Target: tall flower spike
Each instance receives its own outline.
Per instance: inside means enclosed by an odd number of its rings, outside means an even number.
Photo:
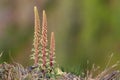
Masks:
[[[46,65],[46,54],[47,40],[47,23],[46,14],[44,10],[43,9],[43,14],[42,27],[42,37],[41,41],[42,47],[42,59],[43,67],[47,66]]]
[[[55,49],[55,43],[54,32],[51,32],[51,36],[50,49],[50,66],[52,67],[54,65],[54,61]]]
[[[37,65],[38,63],[38,55],[40,51],[39,49],[40,43],[40,21],[38,11],[36,5],[34,8],[34,9],[35,22],[33,23],[35,24],[34,27],[34,44],[33,42],[34,48],[34,56],[35,54],[34,64]]]

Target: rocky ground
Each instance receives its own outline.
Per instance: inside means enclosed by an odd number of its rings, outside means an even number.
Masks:
[[[92,77],[92,75],[90,74],[83,78],[79,76],[77,76],[73,74],[69,73],[65,73],[59,76],[56,76],[56,78],[50,78],[50,76],[43,77],[45,78],[43,79],[42,75],[44,74],[40,71],[34,70],[35,67],[32,66],[32,67],[25,68],[21,65],[17,63],[13,64],[2,63],[4,64],[0,64],[0,80],[120,80],[120,71],[116,70],[110,71],[110,69],[114,67],[115,66],[113,66],[107,70],[106,70],[102,72],[97,76],[96,77]]]

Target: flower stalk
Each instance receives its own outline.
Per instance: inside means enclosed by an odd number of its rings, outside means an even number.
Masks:
[[[46,65],[46,49],[48,40],[47,39],[47,20],[45,10],[43,10],[43,14],[42,27],[42,35],[41,39],[42,51],[41,50],[42,54],[42,61],[43,65],[41,66],[45,67]]]
[[[40,32],[40,21],[38,11],[36,5],[34,8],[34,9],[35,22],[34,23],[34,43],[33,41],[34,48],[34,56],[35,54],[34,64],[37,65],[38,63],[39,58],[38,60],[39,56],[38,56],[40,51],[39,46],[40,48],[40,35],[41,37]]]
[[[50,49],[50,67],[53,67],[55,60],[54,61],[55,49],[55,43],[54,32],[51,32],[51,36]]]

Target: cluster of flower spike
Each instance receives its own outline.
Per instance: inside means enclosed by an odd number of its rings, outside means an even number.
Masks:
[[[35,21],[34,30],[34,41],[33,45],[34,47],[32,51],[34,52],[34,53],[31,58],[35,59],[34,60],[34,65],[40,65],[42,67],[47,67],[45,66],[53,67],[55,62],[54,58],[55,60],[55,43],[54,32],[51,32],[51,36],[50,47],[51,48],[47,49],[48,45],[47,34],[47,20],[45,11],[43,9],[43,17],[42,22],[42,26],[41,28],[40,21],[38,11],[36,5],[34,8]]]

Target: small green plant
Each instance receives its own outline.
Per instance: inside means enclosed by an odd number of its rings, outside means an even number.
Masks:
[[[43,75],[43,77],[47,76],[51,77],[55,77],[56,72],[55,69],[56,65],[55,56],[55,43],[54,32],[51,32],[51,37],[50,46],[48,46],[47,31],[47,20],[45,10],[43,10],[43,14],[42,25],[41,27],[40,22],[38,11],[36,5],[34,8],[35,21],[34,30],[34,35],[33,46],[34,46],[32,50],[33,52],[32,56],[31,54],[31,59],[35,60],[34,61],[34,66],[37,66],[37,69],[42,71]]]

